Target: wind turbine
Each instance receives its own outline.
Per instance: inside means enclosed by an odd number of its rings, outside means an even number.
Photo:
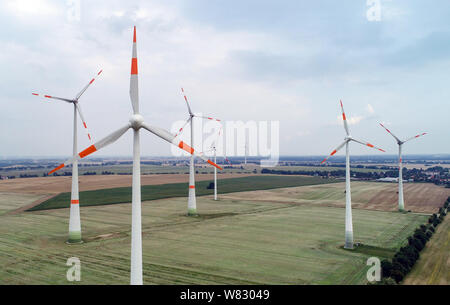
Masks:
[[[197,215],[196,203],[195,184],[195,176],[194,159],[194,155],[191,155],[190,161],[189,180],[189,186],[188,209],[188,215]],[[200,118],[204,119],[213,120],[220,122],[220,120],[210,117],[201,116],[193,113],[191,109],[186,95],[183,88],[181,88],[187,107],[188,111],[189,117],[182,127],[180,129],[177,134],[177,137],[181,133],[186,125],[190,123],[191,131],[191,147],[194,147],[194,118]]]
[[[345,221],[345,243],[344,248],[349,249],[353,249],[353,232],[352,219],[351,200],[350,177],[350,165],[349,148],[349,144],[351,141],[385,152],[384,150],[376,147],[370,143],[358,140],[352,137],[350,134],[343,106],[342,101],[340,101],[345,132],[346,132],[346,136],[343,143],[338,146],[332,153],[321,162],[321,164],[323,163],[330,157],[337,153],[342,147],[346,146],[346,187],[345,194],[346,192]]]
[[[395,138],[399,147],[399,165],[398,194],[399,194],[398,199],[398,207],[399,211],[404,211],[404,204],[403,187],[402,166],[402,145],[407,142],[411,140],[427,134],[428,133],[417,134],[419,135],[414,136],[403,141],[401,140],[397,137],[387,128],[382,124],[380,123],[381,126],[390,134]]]
[[[217,142],[220,137],[222,131],[222,127],[221,127],[218,132],[218,134],[215,140],[212,144],[210,149],[209,152],[212,151],[214,154],[214,163],[217,163]],[[218,201],[217,196],[217,169],[215,166],[214,171],[214,200]],[[231,165],[231,163],[226,156],[224,158],[223,156],[224,160],[225,161]]]
[[[71,199],[70,208],[69,231],[69,238],[67,243],[82,243],[81,234],[81,226],[79,204],[79,190],[78,167],[78,162],[76,159],[73,163],[72,172],[72,178]],[[47,95],[43,95],[45,98],[63,101],[73,105],[74,110],[73,121],[73,157],[75,157],[77,153],[77,112],[78,112],[90,142],[92,143],[92,140],[79,104],[79,99],[87,89],[95,80],[95,78],[101,74],[102,70],[101,69],[93,79],[72,99],[63,98]],[[37,92],[31,95],[40,96]]]
[[[141,191],[140,168],[140,129],[143,128],[166,141],[179,147],[184,150],[201,158],[210,164],[220,169],[220,167],[211,161],[195,152],[193,148],[181,141],[177,141],[174,135],[164,129],[146,124],[143,117],[139,112],[138,77],[137,55],[136,42],[136,27],[134,27],[130,84],[130,97],[133,110],[133,114],[127,124],[97,142],[81,152],[74,158],[65,162],[50,172],[51,173],[77,160],[85,157],[116,141],[129,129],[133,129],[133,160],[132,183],[132,218],[131,241],[131,265],[130,284],[135,285],[140,285],[143,283],[142,274],[142,250],[141,205]]]

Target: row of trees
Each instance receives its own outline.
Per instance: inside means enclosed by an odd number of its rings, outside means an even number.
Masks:
[[[450,196],[439,210],[439,213],[431,215],[427,224],[424,224],[417,228],[412,236],[408,237],[408,245],[401,248],[394,256],[392,260],[383,260],[381,264],[383,279],[380,283],[383,284],[387,284],[398,283],[402,281],[404,277],[408,274],[420,256],[420,252],[421,252],[436,230],[437,226],[443,221],[447,213],[448,207],[450,203]]]

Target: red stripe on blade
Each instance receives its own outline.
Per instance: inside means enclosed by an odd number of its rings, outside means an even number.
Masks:
[[[137,58],[132,58],[131,74],[133,75],[137,75],[138,73],[137,62]]]
[[[134,27],[133,42],[136,43],[136,26],[134,26]]]
[[[79,200],[71,200],[71,204],[79,204]]]
[[[80,158],[83,158],[92,153],[96,151],[97,150],[95,146],[93,145],[91,145],[91,146],[79,153]]]
[[[53,96],[45,95],[44,96],[44,97],[49,98],[51,98]]]
[[[65,166],[65,164],[62,164],[60,165],[51,171],[50,170],[49,175],[57,171]]]
[[[214,166],[220,170],[222,170],[222,168],[213,162],[209,160],[207,161],[210,165]]]
[[[32,93],[32,95],[38,96],[40,95],[36,93]]]
[[[375,146],[369,143],[365,144],[369,147],[373,147],[372,148]]]
[[[329,155],[333,155],[338,151],[335,150]]]
[[[191,154],[194,154],[194,149],[182,141],[181,140],[178,146],[182,149]]]

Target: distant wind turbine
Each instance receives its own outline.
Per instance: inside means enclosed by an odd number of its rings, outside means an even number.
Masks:
[[[70,207],[69,230],[69,238],[67,243],[82,243],[81,232],[81,227],[79,203],[79,189],[78,166],[78,162],[76,159],[73,163],[72,172],[72,179],[71,198]],[[95,77],[90,80],[90,81],[73,99],[69,99],[46,95],[41,95],[46,98],[63,101],[73,105],[74,109],[73,122],[73,157],[75,157],[77,153],[77,112],[78,112],[90,142],[92,143],[91,135],[90,134],[79,104],[79,99],[87,89],[95,80],[95,78],[103,72],[100,70]],[[40,96],[37,92],[31,95]]]
[[[142,273],[142,239],[141,216],[141,192],[140,157],[140,129],[143,128],[166,141],[177,146],[191,154],[199,157],[217,168],[222,169],[216,164],[194,151],[194,149],[182,141],[177,142],[176,136],[164,129],[146,124],[143,117],[139,112],[138,71],[137,59],[136,36],[136,26],[134,28],[130,83],[130,95],[133,112],[134,113],[127,124],[89,147],[81,152],[74,158],[62,164],[50,172],[51,173],[65,166],[89,155],[115,142],[127,131],[131,128],[134,134],[133,141],[133,160],[132,183],[132,217],[131,240],[131,265],[130,284],[135,285],[139,285],[143,284]]]
[[[217,142],[220,137],[222,131],[222,127],[221,127],[218,132],[217,136],[214,142],[213,142],[209,151],[213,151],[214,155],[214,163],[217,163]],[[215,166],[214,171],[214,200],[218,201],[217,196],[217,169]],[[226,161],[227,163],[231,165],[231,163],[225,155],[224,158],[224,162]]]
[[[398,190],[398,207],[399,211],[403,211],[405,210],[404,205],[403,186],[402,167],[402,145],[407,142],[411,140],[427,134],[428,133],[417,134],[419,135],[414,136],[403,141],[401,140],[397,137],[387,128],[382,124],[380,123],[381,126],[390,134],[394,137],[397,142],[399,149],[399,169]]]
[[[345,194],[346,192],[345,221],[345,243],[344,248],[349,249],[353,249],[353,234],[352,215],[351,200],[350,177],[350,165],[349,148],[349,144],[351,141],[376,149],[380,151],[385,152],[383,149],[378,148],[371,144],[367,142],[358,140],[354,138],[350,135],[346,117],[343,106],[342,101],[340,101],[345,132],[346,132],[346,136],[343,143],[336,148],[332,153],[321,162],[321,164],[325,162],[330,157],[337,153],[345,144],[346,148],[346,187]]]
[[[188,215],[197,215],[196,203],[195,182],[195,174],[194,155],[191,155],[190,161],[189,180],[189,186],[188,209]],[[191,144],[190,142],[191,147],[194,147],[194,118],[200,118],[219,122],[221,120],[210,117],[201,116],[193,113],[190,107],[187,97],[183,88],[181,88],[183,96],[187,106],[189,117],[182,127],[181,127],[176,136],[178,136],[183,130],[186,125],[190,123],[191,131]]]

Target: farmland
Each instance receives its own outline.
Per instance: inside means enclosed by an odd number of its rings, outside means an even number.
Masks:
[[[188,217],[184,216],[186,205],[186,198],[171,198],[143,202],[143,255],[144,283],[149,284],[350,284],[365,283],[366,260],[369,255],[342,249],[344,225],[344,208],[320,206],[320,198],[306,203],[282,203],[274,201],[254,201],[248,196],[246,200],[222,199],[216,203],[208,195],[197,199],[200,217]],[[7,213],[0,216],[0,284],[66,284],[66,259],[75,256],[81,260],[82,284],[127,284],[129,280],[129,256],[131,207],[128,203],[106,206],[94,206],[81,209],[84,245],[68,246],[64,243],[67,237],[68,209],[61,209],[22,213],[13,215]],[[404,243],[406,238],[427,216],[355,209],[354,214],[355,241],[385,249],[395,249]],[[0,196],[0,206],[4,209],[8,208],[8,198]]]
[[[283,203],[292,203],[315,204],[323,206],[338,207],[344,207],[345,203],[345,182],[330,184],[308,186],[304,187],[280,189],[275,189],[263,192],[244,192],[227,194],[222,197],[232,200],[244,200],[249,197],[256,201],[273,201]],[[393,183],[365,182],[354,181],[351,186],[352,194],[352,206],[355,208],[385,211],[397,211],[397,184]],[[405,203],[406,209],[418,213],[425,213],[429,214],[437,212],[450,194],[450,189],[428,183],[409,183],[404,185],[405,199]]]
[[[323,179],[319,177],[291,176],[292,177],[280,176],[254,176],[250,177],[244,177],[219,180],[221,193],[237,192],[251,190],[260,190],[284,187],[323,184],[337,182],[333,179]],[[120,188],[106,189],[90,191],[80,192],[80,206],[103,205],[129,202],[131,195],[131,187],[122,187]],[[142,187],[142,200],[152,200],[173,197],[187,197],[187,190],[186,183],[171,183],[173,184],[153,185],[147,185]],[[38,210],[60,208],[67,207],[67,203],[70,202],[70,193],[62,193],[34,207],[29,210]],[[196,192],[197,196],[207,195],[213,193],[213,189],[206,189],[211,181],[201,181],[196,183]]]
[[[212,175],[198,175],[197,190],[198,217],[186,217],[186,175],[144,175],[142,191],[143,263],[145,284],[364,284],[368,257],[390,258],[412,232],[427,219],[426,214],[435,212],[450,194],[450,189],[427,183],[405,183],[405,200],[408,208],[416,213],[396,213],[396,184],[352,181],[353,217],[355,241],[365,245],[352,251],[342,249],[344,234],[344,183],[340,180],[303,176],[289,176],[225,174],[219,177],[219,202],[211,199],[212,190],[206,188],[212,179]],[[69,193],[60,193],[70,188],[70,177],[51,177],[7,180],[0,182],[0,279],[0,284],[67,284],[65,263],[69,257],[79,257],[82,267],[82,284],[127,284],[129,280],[130,250],[131,192],[129,187],[130,175],[80,176],[81,214],[84,245],[66,245],[69,211],[67,207]],[[405,281],[412,283],[441,283],[445,282],[445,253],[439,247],[443,241],[435,236],[410,276]],[[28,206],[35,206],[40,210],[25,212]],[[422,274],[421,268],[439,271]],[[438,267],[429,267],[431,261],[440,262]]]
[[[421,256],[409,274],[405,277],[404,284],[408,285],[415,284],[426,285],[424,284],[433,285],[448,285],[450,282],[450,274],[449,270],[450,266],[450,246],[449,242],[450,238],[450,221],[448,215],[439,227],[434,235],[421,254]]]

